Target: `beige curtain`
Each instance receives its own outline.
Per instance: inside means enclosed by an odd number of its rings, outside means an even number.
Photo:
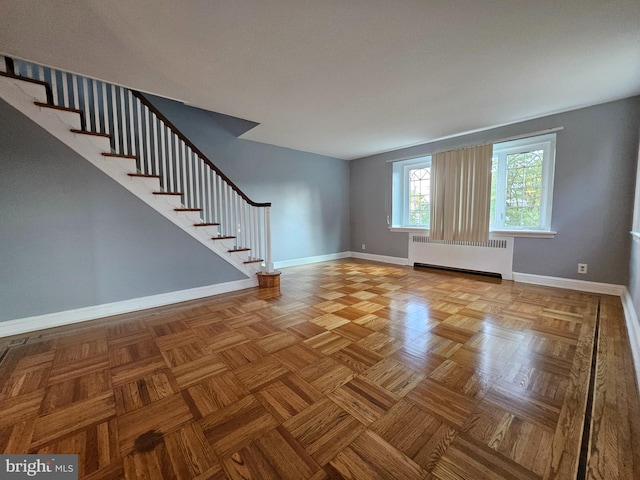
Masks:
[[[491,165],[493,146],[489,144],[440,153],[432,155],[431,176],[431,201],[430,238],[438,240],[474,241],[480,242],[488,240],[489,229],[491,175]]]

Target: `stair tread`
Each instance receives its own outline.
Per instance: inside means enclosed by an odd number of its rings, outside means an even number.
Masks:
[[[128,176],[134,177],[147,178],[155,178],[159,179],[162,177],[159,175],[148,174],[138,173],[128,173]]]
[[[234,248],[236,249],[232,249],[228,250],[229,253],[242,252],[246,251],[250,251],[252,249],[248,248]]]
[[[181,196],[184,194],[181,192],[170,192],[160,191],[156,191],[152,193],[155,195],[168,195],[177,196]]]
[[[210,239],[214,240],[231,239],[237,238],[234,236],[219,236],[217,237],[213,237]]]
[[[43,107],[58,110],[71,112],[79,114],[83,114],[82,110],[72,108],[68,107],[60,106],[36,101],[34,104],[40,107]]]
[[[203,210],[200,208],[174,208],[174,211],[181,212],[200,212]]]
[[[192,226],[197,227],[201,227],[214,226],[218,226],[221,224],[219,223],[199,223]]]
[[[104,152],[100,155],[107,157],[121,158],[132,159],[138,159],[138,157],[134,155],[129,155],[111,152]]]
[[[69,129],[74,133],[102,137],[109,138],[112,136],[109,134],[103,133],[77,129]]]
[[[260,263],[264,261],[263,259],[252,259],[254,260],[249,260],[242,262],[245,264],[256,263]]]

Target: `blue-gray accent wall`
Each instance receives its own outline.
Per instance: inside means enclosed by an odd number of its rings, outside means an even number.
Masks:
[[[5,102],[0,99],[0,321],[22,318],[244,279],[244,275],[194,239]]]
[[[350,234],[349,213],[349,163],[343,160],[237,138],[235,124],[230,124],[224,116],[156,96],[146,95],[149,100],[243,191],[255,202],[272,202],[272,236],[273,260],[277,262],[324,255],[348,251]]]
[[[554,115],[475,133],[367,157],[350,162],[351,174],[350,194],[351,208],[351,250],[360,252],[361,244],[366,244],[366,253],[408,258],[408,233],[389,232],[387,221],[390,188],[389,161],[409,158],[563,126],[557,135],[552,221],[552,229],[558,233],[553,239],[515,238],[513,272],[624,285],[628,285],[631,248],[631,230],[636,163],[638,154],[638,127],[640,123],[640,96],[626,99]],[[577,274],[577,263],[588,263],[588,275]]]

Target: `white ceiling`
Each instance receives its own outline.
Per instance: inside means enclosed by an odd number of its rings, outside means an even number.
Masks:
[[[0,0],[0,52],[176,99],[195,106],[261,123],[241,138],[348,159],[352,159],[463,133],[640,94],[640,0],[145,0],[55,0]]]

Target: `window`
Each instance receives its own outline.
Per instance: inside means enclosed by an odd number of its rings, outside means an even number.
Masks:
[[[428,228],[430,213],[431,157],[427,156],[393,163],[393,226]]]
[[[495,144],[493,148],[490,225],[492,230],[550,230],[555,149],[555,134],[551,134]]]
[[[493,144],[490,221],[491,231],[550,231],[555,153],[555,133]],[[429,229],[431,174],[431,155],[393,163],[392,198],[392,227]]]

